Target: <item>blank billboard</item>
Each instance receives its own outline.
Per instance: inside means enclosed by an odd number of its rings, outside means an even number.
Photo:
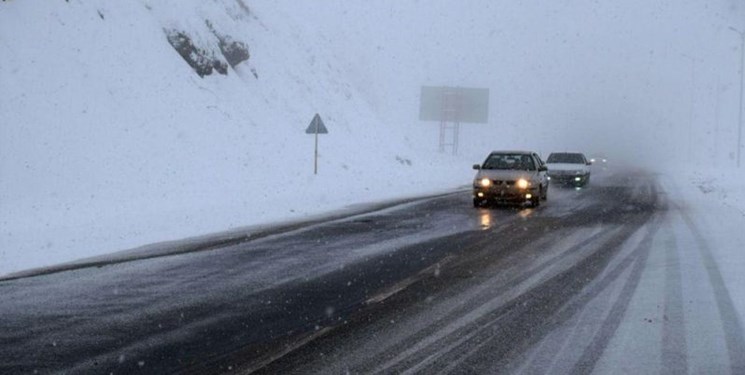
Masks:
[[[440,121],[474,123],[488,123],[489,101],[489,89],[479,88],[445,87],[421,86],[420,109],[420,115],[419,117],[421,121]]]

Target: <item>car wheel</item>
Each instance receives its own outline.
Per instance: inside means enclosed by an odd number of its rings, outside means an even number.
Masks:
[[[484,202],[482,200],[474,198],[473,201],[473,206],[476,208],[482,207]]]
[[[548,197],[548,187],[545,188],[547,189],[543,190],[543,195],[541,197],[542,200],[546,201]]]

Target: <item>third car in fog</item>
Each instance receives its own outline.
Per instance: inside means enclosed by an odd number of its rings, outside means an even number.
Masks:
[[[550,154],[546,162],[549,169],[548,172],[549,179],[554,183],[583,187],[589,183],[590,179],[590,166],[592,163],[587,159],[583,153],[575,152],[558,152]]]

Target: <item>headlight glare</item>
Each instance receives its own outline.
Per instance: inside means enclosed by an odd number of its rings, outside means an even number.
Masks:
[[[527,188],[529,186],[529,182],[527,180],[523,179],[519,179],[518,181],[517,179],[516,185],[518,188],[523,189]]]
[[[480,180],[480,185],[484,187],[487,187],[491,185],[491,180],[487,178],[484,178]]]

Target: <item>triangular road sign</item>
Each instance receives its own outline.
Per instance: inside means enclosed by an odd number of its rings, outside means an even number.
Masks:
[[[305,130],[306,134],[326,134],[329,132],[328,131],[319,115],[319,114],[316,113],[307,129]]]

